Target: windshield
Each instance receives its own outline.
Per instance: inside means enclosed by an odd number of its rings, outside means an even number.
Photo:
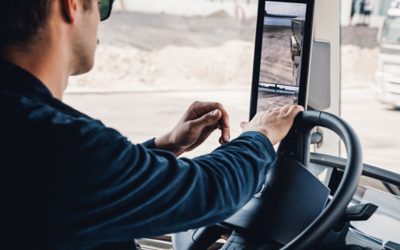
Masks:
[[[385,22],[383,27],[382,34],[382,42],[386,43],[399,44],[400,44],[400,17],[388,17]]]
[[[341,14],[341,99],[342,117],[351,124],[360,138],[363,149],[363,162],[400,174],[399,154],[400,150],[400,136],[398,129],[400,122],[400,47],[392,45],[400,45],[400,16],[387,16],[391,1],[371,1],[375,3],[367,10],[360,8],[361,1],[349,1],[342,5]],[[360,203],[373,203],[379,207],[376,213],[367,221],[351,223],[353,226],[365,234],[378,239],[382,242],[390,241],[399,242],[400,217],[398,212],[400,207],[399,198],[399,187],[392,187],[369,178],[362,178],[355,200]],[[380,39],[377,39],[380,30],[381,32]]]
[[[99,32],[100,44],[98,48],[95,68],[91,73],[71,79],[65,99],[67,103],[117,129],[136,144],[165,133],[174,126],[188,106],[194,101],[217,101],[222,103],[229,112],[233,139],[241,133],[240,122],[248,120],[249,111],[258,0],[155,0],[151,1],[135,0],[117,0],[110,19],[101,24]],[[384,9],[388,1],[375,1],[374,10],[361,14],[358,5],[351,11],[351,0],[341,9],[342,20],[348,20],[342,23],[341,72],[336,68],[331,74],[335,77],[341,75],[341,115],[356,131],[363,144],[364,162],[399,173],[400,134],[398,130],[400,122],[400,80],[395,77],[400,71],[400,51],[389,51],[392,58],[384,58],[380,51],[377,39],[379,29],[383,27],[384,11],[374,11]],[[400,18],[388,18],[383,29],[384,41],[400,44]],[[219,135],[215,134],[200,147],[184,156],[191,157],[209,153],[218,146]],[[324,26],[329,20],[319,17],[316,30],[316,40],[333,31]],[[338,53],[339,44],[332,43],[332,64],[338,63],[335,58]],[[300,32],[296,25],[300,24],[301,20],[293,23],[293,33],[298,37]],[[298,53],[293,45],[293,54]]]
[[[241,133],[240,122],[248,120],[249,111],[258,0],[221,1],[175,0],[142,1],[136,0],[117,0],[110,19],[100,25],[99,35],[100,41],[97,51],[95,69],[87,75],[71,78],[65,101],[79,109],[103,121],[108,125],[116,128],[134,142],[138,142],[164,134],[166,130],[173,127],[187,107],[195,100],[220,102],[225,105],[231,116],[232,139]],[[395,108],[400,106],[400,81],[392,79],[400,73],[400,54],[395,51],[389,51],[395,58],[379,60],[378,29],[383,26],[384,15],[361,16],[356,5],[355,13],[351,21],[342,25],[341,61],[342,71],[330,72],[335,76],[341,74],[341,115],[354,127],[362,141],[365,162],[400,173],[398,158],[400,150],[400,135],[397,128],[400,123],[400,112]],[[218,146],[218,134],[187,156],[195,156],[210,152]],[[385,33],[388,39],[399,33],[400,19],[392,18],[386,22]],[[350,6],[342,5],[342,19],[350,18]],[[317,27],[316,39],[324,36],[326,29]],[[294,22],[293,33],[298,35],[298,22]],[[373,8],[382,9],[384,5],[376,1]],[[337,48],[338,44],[331,44],[332,49]],[[320,27],[324,22],[315,24]],[[293,46],[293,55],[297,47]],[[133,120],[133,116],[142,118]]]
[[[396,173],[400,172],[398,157],[400,150],[400,135],[397,130],[400,123],[400,50],[394,46],[382,46],[386,44],[400,44],[400,17],[386,16],[390,6],[389,1],[373,1],[372,10],[362,12],[357,4],[352,7],[351,1],[345,1],[349,4],[343,4],[341,11],[341,105],[341,114],[353,127],[359,136],[363,147],[363,156],[364,162]],[[377,39],[380,30],[382,30],[382,39]]]
[[[118,129],[133,142],[138,143],[164,134],[173,128],[189,105],[195,101],[217,101],[223,104],[230,114],[232,139],[241,133],[240,122],[248,120],[249,112],[257,7],[257,0],[224,1],[168,0],[145,1],[139,0],[119,0],[114,3],[113,12],[110,19],[100,24],[99,35],[100,44],[97,49],[95,69],[88,74],[71,78],[64,100],[77,108],[101,120],[107,125]],[[219,146],[219,134],[215,133],[200,147],[185,156],[192,157],[208,153]]]

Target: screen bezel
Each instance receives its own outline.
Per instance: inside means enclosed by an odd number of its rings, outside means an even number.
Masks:
[[[266,1],[273,2],[303,3],[307,5],[306,9],[305,24],[303,51],[300,81],[299,88],[298,104],[304,107],[307,107],[307,98],[309,74],[311,58],[311,53],[313,30],[314,4],[314,0],[259,0],[258,9],[256,36],[253,69],[253,75],[250,106],[250,120],[254,117],[257,112],[258,98],[260,74],[261,59],[262,53],[263,32],[264,28],[264,15],[265,5]]]

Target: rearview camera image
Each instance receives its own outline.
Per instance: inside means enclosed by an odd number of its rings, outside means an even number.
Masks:
[[[307,5],[299,3],[277,2],[266,1],[265,5],[263,35],[262,46],[259,85],[257,111],[264,111],[289,104],[297,104],[299,91],[303,46],[304,27]]]

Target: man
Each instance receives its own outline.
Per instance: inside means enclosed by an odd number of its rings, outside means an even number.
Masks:
[[[356,0],[352,0],[351,6],[351,10],[350,17],[349,25],[352,26],[353,22],[353,19],[356,12]]]
[[[258,114],[251,122],[242,124],[244,134],[230,142],[228,115],[220,104],[196,102],[188,110],[174,129],[165,135],[142,144],[133,144],[116,131],[64,104],[61,99],[70,75],[86,73],[92,68],[97,41],[97,30],[100,20],[106,19],[111,11],[111,1],[83,0],[12,0],[2,2],[2,13],[0,17],[0,165],[0,196],[2,200],[0,208],[0,249],[113,249],[133,246],[133,238],[155,236],[213,224],[230,216],[244,205],[260,187],[264,180],[266,172],[276,157],[272,145],[278,143],[288,132],[296,115],[303,110],[299,106],[290,106]],[[221,141],[223,145],[210,154],[192,159],[176,158],[181,154],[197,147],[216,129],[222,130]]]

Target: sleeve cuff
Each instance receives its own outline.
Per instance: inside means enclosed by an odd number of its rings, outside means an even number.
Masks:
[[[143,143],[142,144],[143,146],[149,149],[156,149],[155,138],[153,138]]]
[[[262,132],[251,131],[249,132],[245,132],[240,135],[240,137],[249,137],[259,141],[260,142],[267,148],[269,152],[274,152],[274,147],[271,142],[268,138],[268,137],[261,133]]]

